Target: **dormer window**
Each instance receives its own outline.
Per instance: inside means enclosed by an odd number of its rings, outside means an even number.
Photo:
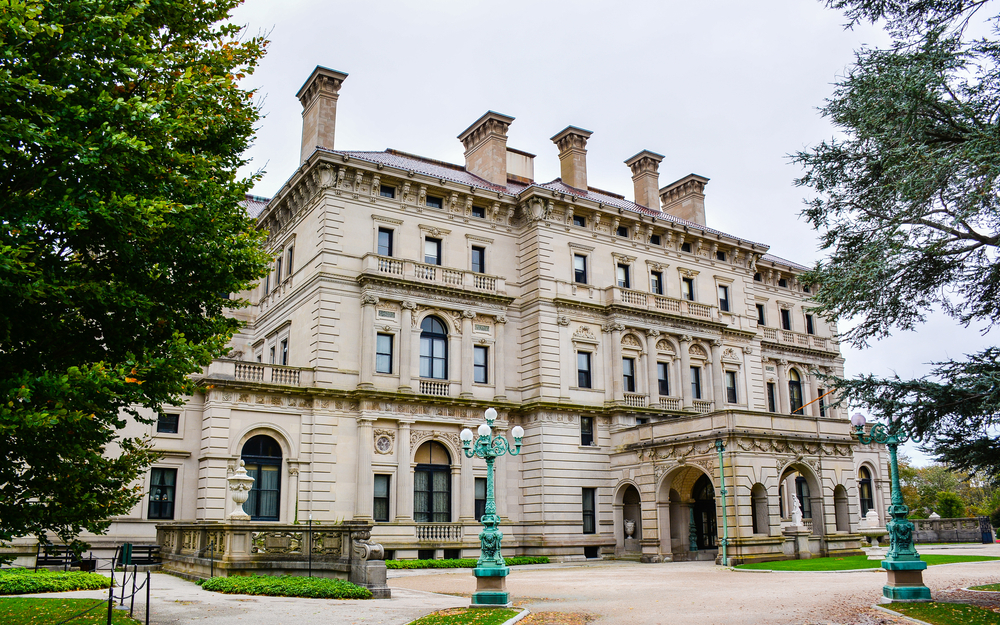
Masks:
[[[722,261],[726,261],[727,257],[726,252],[722,251],[718,251],[717,250],[716,255],[717,260]]]
[[[387,185],[381,185],[379,191],[380,196],[386,198],[392,199],[395,198],[395,187]]]
[[[586,227],[586,217],[579,215],[573,215],[573,225],[580,227]]]
[[[784,278],[780,278],[778,281],[778,286],[780,287],[787,288],[788,286],[787,280]]]
[[[661,236],[658,234],[651,234],[650,237],[649,243],[652,245],[660,246],[661,244]]]
[[[681,251],[689,253],[691,253],[691,247],[690,243],[683,243],[681,246]]]
[[[426,206],[430,208],[437,208],[439,209],[443,207],[443,199],[440,197],[427,195],[426,198]]]
[[[624,238],[628,238],[629,234],[628,227],[626,226],[619,226],[616,231],[616,235]]]
[[[473,205],[471,211],[473,217],[485,219],[486,215],[485,207]]]

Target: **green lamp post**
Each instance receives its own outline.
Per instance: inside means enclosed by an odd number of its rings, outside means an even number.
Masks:
[[[724,474],[725,474],[724,458],[725,446],[722,438],[715,440],[715,446],[718,454],[720,477],[720,491],[722,503],[723,535],[721,540],[722,554],[722,558],[721,562],[722,566],[728,566],[729,562],[727,553],[728,541],[728,517],[726,505],[726,497],[728,493],[725,484]]]
[[[888,582],[883,588],[883,596],[896,601],[931,601],[930,589],[923,584],[922,572],[927,566],[916,551],[913,539],[914,525],[907,518],[909,510],[904,502],[900,488],[897,459],[897,446],[911,439],[919,442],[918,438],[905,432],[899,422],[893,419],[888,426],[876,422],[867,435],[864,431],[867,420],[864,415],[857,413],[850,419],[858,439],[862,444],[883,443],[889,450],[891,478],[891,504],[888,511],[892,518],[885,524],[890,537],[890,548],[882,564],[888,575]]]
[[[479,457],[484,459],[487,465],[486,504],[482,521],[484,528],[479,535],[481,546],[481,554],[473,572],[477,580],[477,591],[472,596],[472,607],[491,607],[510,606],[505,580],[510,570],[506,565],[501,553],[500,546],[503,535],[498,528],[501,518],[497,515],[494,493],[494,463],[496,458],[508,454],[513,456],[519,454],[524,430],[518,425],[512,429],[514,444],[513,449],[504,436],[492,436],[492,428],[498,412],[490,407],[485,413],[486,423],[481,424],[477,431],[478,435],[473,443],[473,432],[465,428],[460,435],[466,457]]]

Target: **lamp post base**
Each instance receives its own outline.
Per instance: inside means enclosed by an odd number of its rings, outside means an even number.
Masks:
[[[470,607],[477,608],[494,608],[513,607],[506,589],[506,577],[510,571],[509,567],[477,567],[472,571],[477,580],[477,591],[473,594]]]
[[[882,568],[887,571],[888,582],[883,588],[883,596],[894,601],[909,601],[913,602],[932,601],[929,588],[922,583],[922,572],[927,566],[926,562],[920,560],[904,561],[898,561],[882,560]]]

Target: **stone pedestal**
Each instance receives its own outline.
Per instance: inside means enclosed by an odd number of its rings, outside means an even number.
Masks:
[[[899,561],[882,560],[882,568],[887,571],[888,582],[883,588],[883,595],[894,601],[931,601],[930,589],[922,583],[922,572],[927,566],[926,562],[919,560]]]
[[[809,539],[812,533],[808,528],[800,525],[794,525],[783,528],[783,534],[787,545],[784,551],[787,555],[793,555],[797,559],[810,559],[812,555],[809,544]]]
[[[507,607],[513,607],[506,589],[506,577],[510,571],[509,567],[478,567],[472,570],[477,580],[477,590],[472,596],[471,608],[486,607],[490,608]]]

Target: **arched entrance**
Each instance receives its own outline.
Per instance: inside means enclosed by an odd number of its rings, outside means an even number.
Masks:
[[[282,453],[280,445],[268,435],[255,435],[244,444],[241,454],[248,475],[255,478],[247,500],[243,507],[245,512],[255,521],[279,521],[280,507]]]
[[[695,484],[692,493],[694,522],[698,550],[713,549],[718,548],[718,534],[716,516],[716,509],[714,488],[711,481],[707,475],[702,475]]]
[[[636,487],[631,484],[626,484],[617,491],[615,499],[615,511],[616,555],[639,555],[641,551],[640,540],[642,536],[642,522],[641,497]]]
[[[791,525],[793,520],[793,507],[797,501],[802,518],[802,525],[810,529],[812,534],[816,536],[822,536],[826,534],[825,516],[825,508],[822,489],[816,476],[810,467],[803,463],[794,463],[783,469],[779,482],[779,501],[782,523],[782,527]]]
[[[668,556],[675,561],[698,560],[714,560],[718,552],[718,521],[713,482],[709,476],[699,468],[690,465],[678,467],[664,475],[657,489],[657,518],[661,556]]]

